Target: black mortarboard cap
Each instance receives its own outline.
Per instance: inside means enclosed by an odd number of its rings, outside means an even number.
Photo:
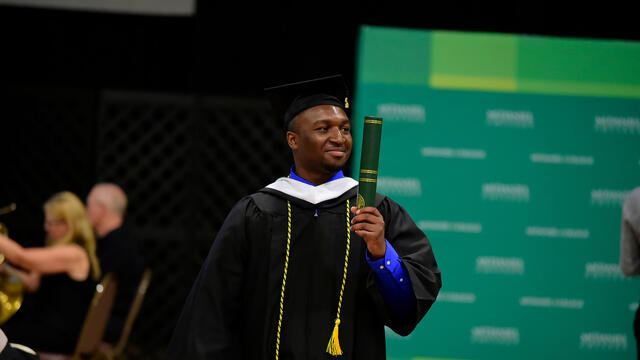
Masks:
[[[309,108],[320,105],[333,105],[342,108],[348,115],[349,104],[347,87],[341,74],[320,78],[267,88],[265,90],[274,112],[278,119],[282,120],[285,130],[289,129],[290,122],[294,119],[296,115]]]

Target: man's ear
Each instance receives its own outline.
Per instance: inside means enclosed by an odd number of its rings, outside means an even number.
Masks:
[[[287,131],[286,136],[287,142],[289,146],[292,150],[297,150],[298,146],[297,141],[297,134],[292,131]]]
[[[101,214],[103,215],[110,212],[110,210],[107,205],[103,203],[99,203],[98,205],[101,210]]]

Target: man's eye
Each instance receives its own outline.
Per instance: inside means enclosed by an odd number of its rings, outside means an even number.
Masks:
[[[342,130],[345,132],[350,132],[350,128],[346,127],[345,126]]]

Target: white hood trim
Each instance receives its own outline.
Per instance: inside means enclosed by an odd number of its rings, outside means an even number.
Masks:
[[[358,185],[357,181],[349,177],[345,177],[338,179],[316,186],[309,185],[300,181],[285,177],[281,177],[265,188],[273,189],[302,200],[306,201],[315,205],[324,201],[334,199],[344,194],[344,193]]]

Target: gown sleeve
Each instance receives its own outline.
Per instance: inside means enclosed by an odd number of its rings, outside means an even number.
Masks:
[[[251,210],[253,202],[248,198],[244,198],[231,210],[219,231],[203,265],[188,296],[174,331],[173,336],[167,351],[167,359],[224,359],[241,358],[242,350],[239,345],[242,322],[238,318],[242,311],[241,307],[242,287],[246,262],[247,241],[245,224],[247,215]]]
[[[399,256],[405,269],[408,274],[415,299],[415,306],[406,314],[397,314],[389,309],[385,303],[375,283],[374,274],[370,273],[368,286],[386,325],[398,334],[405,336],[411,333],[433,304],[442,285],[441,276],[431,245],[426,235],[422,232],[404,209],[390,198],[378,195],[377,207],[383,216],[385,223],[385,237],[393,247]]]

